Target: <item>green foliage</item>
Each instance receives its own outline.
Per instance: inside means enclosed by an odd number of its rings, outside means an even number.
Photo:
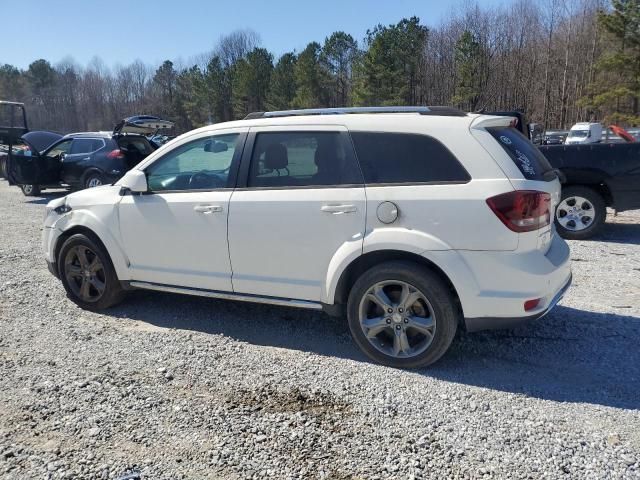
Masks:
[[[233,68],[233,84],[232,94],[234,101],[234,112],[236,118],[243,118],[248,112],[257,111],[264,111],[266,107],[267,98],[273,66],[273,57],[265,48],[255,48],[244,57],[238,61]]]
[[[295,96],[292,103],[296,108],[314,108],[328,106],[328,83],[329,75],[326,69],[320,60],[321,45],[316,42],[312,42],[300,53],[294,68],[295,79],[297,87]]]
[[[320,61],[330,76],[328,83],[331,95],[331,106],[335,107],[346,106],[350,104],[350,87],[353,64],[358,54],[358,48],[357,43],[352,36],[344,32],[340,31],[333,33],[330,37],[326,38],[320,54]]]
[[[588,95],[581,99],[580,104],[588,108],[600,111],[608,122],[636,125],[640,124],[640,0],[612,0],[612,11],[600,13],[598,20],[605,34],[605,39],[608,47],[596,64],[597,74],[596,79],[590,86]]]
[[[454,58],[456,69],[456,79],[455,94],[451,101],[454,105],[466,110],[473,111],[477,109],[479,100],[482,93],[482,72],[485,59],[485,54],[480,44],[469,31],[464,31],[456,43],[454,53]]]
[[[295,97],[297,88],[295,74],[295,67],[297,59],[296,54],[290,52],[281,56],[275,66],[271,76],[271,82],[267,102],[267,108],[270,110],[281,110],[293,108],[293,101]]]
[[[354,103],[358,105],[409,105],[419,103],[420,99],[417,93],[417,87],[419,83],[419,68],[428,34],[428,30],[426,26],[421,25],[418,16],[404,19],[395,25],[385,26],[380,25],[367,32],[367,49],[357,66],[354,93]]]

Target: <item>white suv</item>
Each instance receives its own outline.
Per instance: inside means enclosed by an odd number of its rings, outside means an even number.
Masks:
[[[380,107],[255,113],[240,121],[212,125],[186,133],[155,151],[115,184],[75,193],[48,203],[43,242],[50,270],[61,279],[70,298],[85,309],[104,309],[121,300],[125,291],[136,288],[315,309],[346,316],[355,342],[373,360],[396,367],[416,367],[433,363],[446,352],[459,326],[470,331],[511,326],[544,315],[558,302],[571,282],[569,247],[555,232],[550,218],[561,193],[557,176],[541,153],[510,124],[511,118],[469,114],[445,107]]]

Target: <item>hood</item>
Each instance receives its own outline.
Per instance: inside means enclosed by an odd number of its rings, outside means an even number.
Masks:
[[[37,152],[41,152],[64,136],[53,132],[45,131],[33,131],[25,134],[21,137],[25,142]]]
[[[147,135],[155,134],[160,130],[173,128],[174,123],[170,121],[162,119],[158,117],[146,115],[136,116],[128,117],[119,122],[114,128],[113,134],[120,134],[127,133]]]

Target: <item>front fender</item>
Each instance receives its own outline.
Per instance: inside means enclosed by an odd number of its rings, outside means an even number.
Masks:
[[[103,243],[111,259],[118,278],[121,280],[130,280],[129,265],[129,261],[123,249],[112,232],[117,231],[117,225],[114,226],[115,230],[107,225],[93,212],[87,209],[79,209],[71,212],[63,216],[55,223],[54,228],[58,229],[61,233],[67,232],[77,227],[85,228],[93,232]],[[116,209],[116,204],[111,206]]]

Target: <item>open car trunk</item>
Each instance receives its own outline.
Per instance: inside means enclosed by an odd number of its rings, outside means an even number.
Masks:
[[[156,149],[153,146],[144,136],[134,135],[122,135],[115,138],[124,157],[127,170],[129,170],[135,166]]]
[[[154,135],[161,130],[167,130],[173,128],[174,123],[170,121],[161,119],[158,117],[147,115],[141,115],[139,116],[133,116],[124,119],[115,126],[113,131],[114,135],[128,133],[146,135]]]

